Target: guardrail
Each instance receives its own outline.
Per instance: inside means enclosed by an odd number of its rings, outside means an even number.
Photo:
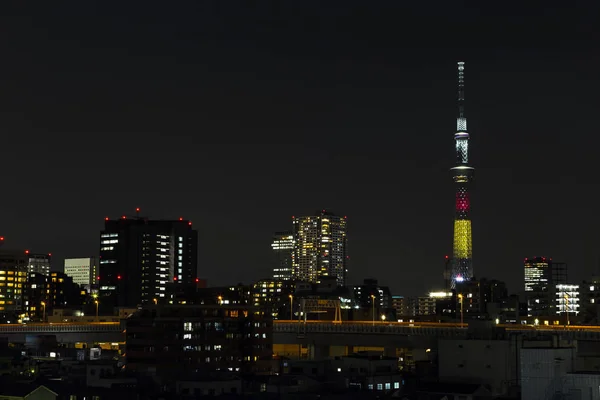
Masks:
[[[25,324],[0,324],[0,333],[73,333],[112,332],[121,332],[124,328],[120,322],[95,322],[93,323],[47,323]]]

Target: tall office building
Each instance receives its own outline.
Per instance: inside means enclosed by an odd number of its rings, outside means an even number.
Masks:
[[[457,129],[454,136],[455,142],[456,166],[451,169],[454,181],[456,185],[454,231],[451,282],[451,288],[455,287],[457,282],[468,281],[473,277],[472,252],[472,235],[470,213],[470,205],[469,186],[474,174],[474,168],[469,165],[469,135],[467,131],[467,121],[464,111],[464,74],[465,62],[458,62],[458,106]]]
[[[347,234],[346,227],[347,221],[346,217],[340,217],[323,210],[312,216],[293,217],[294,231],[294,248],[292,264],[293,270],[293,279],[308,282],[318,282],[321,276],[335,277],[338,286],[345,286],[347,271]]]
[[[175,221],[169,220],[153,220],[137,217],[131,218],[124,217],[114,220],[106,219],[104,228],[100,236],[100,254],[98,282],[103,305],[126,307],[134,307],[140,304],[157,303],[165,303],[169,298],[168,289],[177,284],[189,285],[194,283],[197,275],[198,236],[190,221],[180,219]]]
[[[99,275],[99,261],[97,257],[89,257],[87,258],[71,258],[65,259],[64,266],[64,273],[73,279],[73,282],[83,287],[84,286],[92,285],[97,283],[97,279]]]
[[[51,254],[33,254],[28,251],[25,252],[28,256],[28,273],[36,273],[44,275],[49,277],[50,272],[51,258]]]
[[[567,267],[565,263],[559,263],[553,262],[551,258],[543,257],[535,257],[533,258],[526,258],[524,262],[524,286],[528,309],[528,316],[548,316],[554,314],[556,291],[557,285],[567,284]]]
[[[28,252],[22,251],[1,250],[0,253],[0,321],[5,324],[10,320],[16,322],[13,318],[25,311],[25,299],[27,292],[27,281],[29,258]]]
[[[275,254],[275,266],[273,270],[273,278],[277,280],[289,280],[293,279],[292,266],[292,255],[294,248],[294,236],[293,232],[279,232],[274,235],[273,241],[271,245],[272,249]]]

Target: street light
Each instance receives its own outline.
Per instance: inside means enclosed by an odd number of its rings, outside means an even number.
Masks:
[[[375,326],[375,297],[372,293],[371,295],[372,309],[372,325]]]
[[[381,315],[381,320],[384,321],[386,320],[386,315],[384,314]]]
[[[99,318],[98,315],[99,304],[98,300],[93,301],[95,302],[96,312],[96,320],[97,322]]]
[[[464,322],[463,307],[463,296],[462,294],[458,294],[458,296],[460,304],[460,325],[462,329],[463,327]]]
[[[291,294],[289,294],[290,304],[290,320],[294,321],[293,320],[294,318],[293,315],[293,295]]]
[[[43,310],[43,315],[42,322],[45,322],[45,316],[46,308],[46,304],[43,300],[41,303]]]

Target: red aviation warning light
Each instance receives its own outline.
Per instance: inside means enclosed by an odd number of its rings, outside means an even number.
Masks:
[[[121,275],[118,275],[117,278],[119,280],[121,280]]]
[[[122,219],[126,219],[126,216],[124,215],[123,214]]]
[[[172,279],[175,281],[177,281],[177,277],[176,276]]]
[[[25,254],[29,254],[29,250],[25,250]]]
[[[183,221],[183,217],[179,217],[179,221]]]
[[[199,282],[199,278],[195,278],[195,282],[198,283]]]

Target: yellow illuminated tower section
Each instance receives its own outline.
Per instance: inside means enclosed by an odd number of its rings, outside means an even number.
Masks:
[[[467,122],[464,111],[464,78],[465,62],[458,62],[458,106],[457,129],[454,137],[455,141],[456,165],[451,170],[456,187],[453,250],[451,285],[454,289],[456,283],[471,279],[473,275],[472,250],[472,231],[470,213],[470,204],[469,187],[474,174],[474,169],[469,164],[469,135],[467,131]]]

